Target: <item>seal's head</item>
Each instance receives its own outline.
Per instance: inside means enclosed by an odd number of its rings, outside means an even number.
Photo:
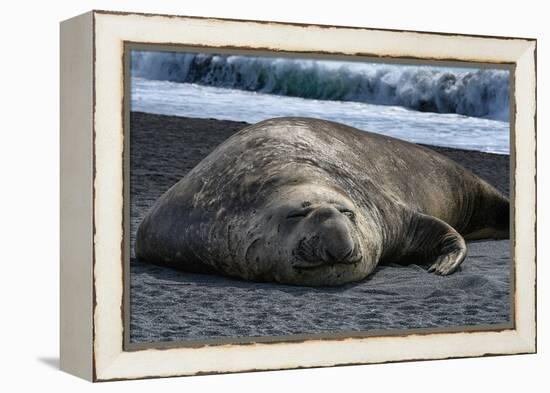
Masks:
[[[314,286],[331,285],[339,285],[364,279],[374,268],[380,252],[380,243],[379,234],[362,210],[351,201],[342,190],[332,187],[309,184],[281,187],[249,221],[244,249],[245,270],[251,274],[250,279],[258,279],[283,283]]]

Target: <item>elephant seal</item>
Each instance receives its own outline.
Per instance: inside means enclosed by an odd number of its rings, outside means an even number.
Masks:
[[[454,272],[464,259],[467,251],[464,239],[507,238],[509,234],[509,201],[490,185],[453,161],[429,149],[400,140],[325,120],[287,117],[270,119],[244,128],[225,141],[158,199],[138,227],[135,254],[141,260],[190,272],[218,274],[256,281],[269,281],[306,286],[339,285],[364,279],[382,262],[427,263],[430,271],[444,275]]]

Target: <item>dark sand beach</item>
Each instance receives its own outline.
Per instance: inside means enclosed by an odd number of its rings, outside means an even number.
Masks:
[[[197,340],[234,337],[254,337],[423,328],[500,325],[509,323],[511,316],[511,273],[510,244],[508,240],[472,242],[468,244],[468,256],[459,271],[449,276],[439,276],[429,273],[421,266],[383,265],[363,282],[334,288],[313,288],[249,282],[221,277],[186,273],[137,261],[133,254],[135,232],[140,221],[156,199],[181,178],[217,146],[248,123],[157,115],[133,112],[131,116],[130,169],[131,248],[130,281],[130,341],[134,343]],[[509,156],[429,146],[434,150],[455,160],[493,185],[505,194],[509,194]]]

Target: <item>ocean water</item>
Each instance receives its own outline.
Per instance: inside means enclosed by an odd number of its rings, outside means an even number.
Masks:
[[[509,154],[509,72],[504,70],[378,64],[343,61],[165,52],[132,51],[131,110],[158,114],[243,121],[254,123],[268,118],[284,116],[299,116],[323,118],[418,143],[503,154]]]
[[[131,110],[157,114],[242,121],[253,123],[269,118],[284,116],[301,116],[321,118],[347,124],[361,129],[380,133],[417,143],[504,154],[509,152],[509,122],[451,114],[445,114],[415,111],[399,106],[378,105],[355,102],[307,99],[185,83],[150,80],[134,77],[132,81],[131,100]]]

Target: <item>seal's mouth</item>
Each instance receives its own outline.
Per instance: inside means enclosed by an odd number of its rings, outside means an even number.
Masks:
[[[329,264],[323,263],[323,264],[304,266],[306,265],[293,265],[293,268],[298,271],[312,271],[332,268],[341,267],[345,267],[346,269],[350,269],[352,270],[356,268],[357,268],[360,263],[360,261],[358,261],[354,263],[333,263]]]
[[[328,268],[340,266],[343,267],[355,268],[359,265],[362,260],[362,256],[361,253],[354,250],[350,257],[340,261],[329,261],[331,262],[324,261],[320,261],[317,263],[305,262],[307,261],[292,264],[293,268],[297,270],[314,270],[324,268]]]

